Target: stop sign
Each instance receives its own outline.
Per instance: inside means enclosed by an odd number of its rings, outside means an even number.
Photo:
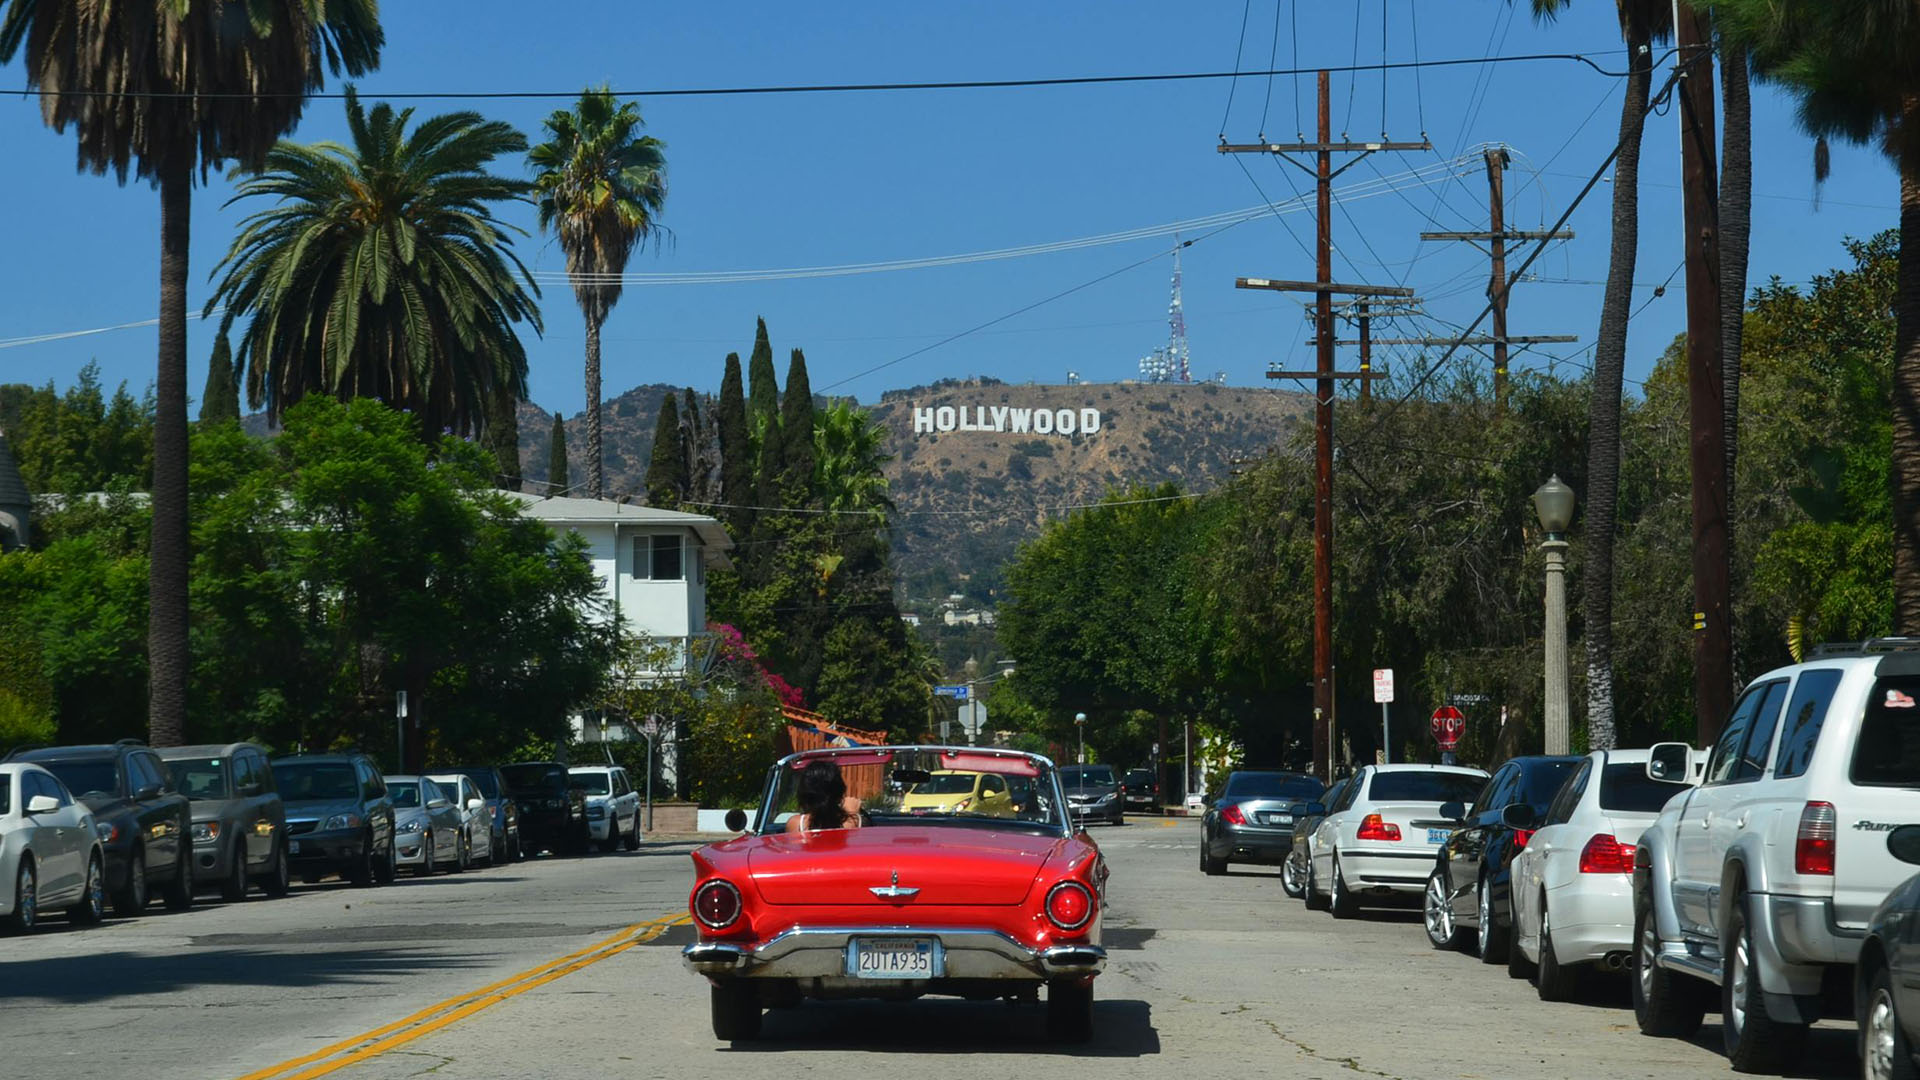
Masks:
[[[1439,748],[1443,751],[1450,752],[1456,749],[1464,730],[1466,719],[1463,713],[1457,708],[1451,705],[1442,705],[1433,712],[1430,724],[1431,734]]]

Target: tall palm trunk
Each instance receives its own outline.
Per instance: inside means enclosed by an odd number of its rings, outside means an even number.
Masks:
[[[1737,512],[1734,500],[1736,476],[1742,349],[1751,224],[1751,109],[1748,66],[1744,50],[1723,43],[1721,61],[1723,132],[1718,218],[1721,323],[1720,340],[1722,360],[1726,501],[1729,517],[1727,549],[1730,565],[1739,566],[1733,558]],[[1739,640],[1736,636],[1733,668],[1736,687],[1740,680]]]
[[[1637,185],[1645,113],[1651,80],[1648,33],[1630,26],[1626,41],[1630,68],[1620,122],[1619,153],[1615,163],[1610,260],[1597,337],[1589,416],[1588,492],[1584,526],[1584,637],[1587,665],[1589,746],[1598,749],[1614,748],[1617,736],[1613,692],[1612,634],[1613,556],[1621,446],[1621,411],[1626,343],[1637,254]]]
[[[1892,387],[1892,473],[1894,513],[1894,634],[1920,635],[1920,140],[1909,137],[1900,152],[1901,180],[1900,244],[1896,309],[1896,356]],[[1920,122],[1920,99],[1910,98],[1904,110],[1903,130],[1912,133]]]
[[[188,575],[189,541],[187,501],[188,471],[186,295],[189,260],[191,156],[180,153],[162,166],[159,179],[161,210],[160,290],[151,508],[149,643],[149,739],[154,746],[180,746],[184,741],[187,699],[188,647]]]
[[[588,465],[587,498],[598,499],[603,495],[602,419],[601,412],[601,325],[603,318],[589,312],[586,321],[585,387],[587,400],[587,440],[586,453]]]

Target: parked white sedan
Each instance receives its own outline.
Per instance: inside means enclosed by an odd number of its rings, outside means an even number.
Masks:
[[[1336,918],[1351,918],[1365,898],[1383,899],[1422,895],[1439,849],[1458,821],[1439,812],[1443,804],[1471,802],[1489,775],[1477,768],[1416,764],[1389,764],[1363,767],[1310,837],[1305,901],[1310,910],[1330,909]]]
[[[627,850],[637,850],[641,837],[641,799],[624,768],[617,766],[582,766],[569,769],[570,783],[584,786],[590,834],[604,852],[611,852],[623,844]]]
[[[475,862],[492,863],[493,844],[492,839],[493,815],[477,785],[465,774],[429,774],[428,778],[449,797],[460,820],[460,850],[456,851],[455,869],[462,872]]]
[[[0,925],[13,932],[31,932],[43,911],[64,908],[73,923],[95,924],[103,918],[105,901],[104,862],[91,811],[73,798],[62,782],[51,772],[29,763],[0,764],[0,884]]]
[[[1509,970],[1517,975],[1534,966],[1537,991],[1542,1000],[1566,1000],[1574,995],[1585,973],[1597,967],[1610,971],[1624,970],[1632,954],[1634,921],[1632,875],[1635,848],[1642,832],[1654,822],[1665,803],[1691,785],[1650,779],[1646,770],[1648,750],[1600,750],[1592,752],[1558,792],[1541,824],[1512,862],[1510,894],[1514,948],[1524,960]]]

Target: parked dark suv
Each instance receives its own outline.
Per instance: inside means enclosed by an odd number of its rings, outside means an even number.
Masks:
[[[495,766],[453,766],[445,771],[467,776],[481,792],[493,816],[491,864],[495,865],[521,859],[524,855],[520,832],[520,814],[518,805],[508,790],[505,779]]]
[[[520,833],[524,852],[529,854],[548,849],[556,853],[582,853],[588,848],[590,827],[586,815],[584,789],[573,782],[566,765],[554,762],[508,764],[500,769],[509,793],[518,804]]]
[[[250,883],[258,883],[267,896],[278,897],[287,894],[290,874],[285,809],[264,749],[249,743],[162,748],[158,753],[169,769],[172,786],[190,799],[194,879],[197,886],[218,885],[223,900],[234,902],[245,900]]]
[[[1155,768],[1143,767],[1129,770],[1123,780],[1125,809],[1129,812],[1161,812],[1163,808],[1160,801],[1160,786]]]
[[[150,898],[149,885],[159,885],[167,909],[182,910],[191,907],[193,894],[189,800],[171,788],[165,766],[156,753],[137,740],[128,739],[111,745],[65,746],[16,751],[7,760],[34,762],[57,776],[93,814],[105,857],[106,886],[116,915],[133,915],[145,908]]]
[[[336,873],[357,886],[391,883],[397,874],[393,803],[378,767],[363,753],[351,752],[279,758],[271,763],[275,781],[285,805],[291,869],[309,884]]]

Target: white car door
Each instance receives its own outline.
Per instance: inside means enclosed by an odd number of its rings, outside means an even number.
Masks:
[[[1310,844],[1310,856],[1316,881],[1331,882],[1332,861],[1339,837],[1351,829],[1352,810],[1365,790],[1372,773],[1371,767],[1364,767],[1356,775],[1343,794],[1338,805],[1331,807],[1316,829]]]
[[[1677,821],[1673,873],[1673,902],[1683,928],[1698,935],[1711,936],[1722,865],[1721,851],[1714,846],[1713,823],[1738,794],[1740,764],[1753,715],[1770,688],[1764,685],[1750,688],[1737,703],[1711,753],[1702,785],[1690,792]]]
[[[82,889],[89,846],[81,836],[85,813],[55,777],[35,768],[22,773],[22,787],[28,801],[37,796],[52,798],[58,806],[52,811],[32,816],[32,843],[39,859],[39,890],[44,906],[51,909]]]
[[[1574,820],[1589,801],[1586,796],[1596,771],[1596,760],[1590,756],[1565,783],[1550,804],[1542,824],[1514,861],[1511,900],[1516,922],[1516,940],[1523,945],[1523,954],[1537,961],[1541,898],[1553,884],[1556,872],[1564,878],[1567,868],[1577,865],[1579,847],[1585,841],[1577,836]]]

